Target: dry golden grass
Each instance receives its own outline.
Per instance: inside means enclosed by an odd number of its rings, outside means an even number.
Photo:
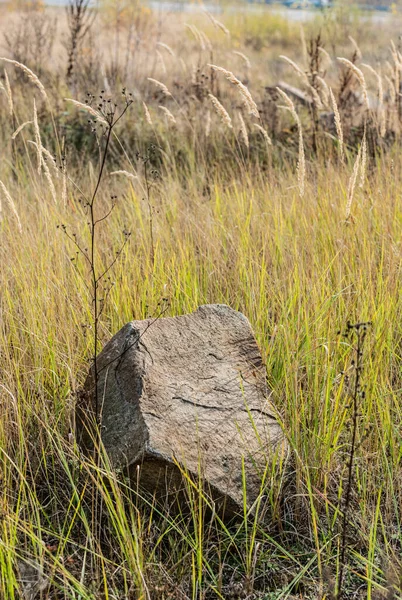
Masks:
[[[55,39],[56,64],[32,60],[40,55],[31,40],[26,64],[10,56],[0,90],[0,126],[4,142],[0,167],[0,373],[0,599],[13,600],[22,596],[17,566],[27,558],[49,578],[43,599],[195,599],[257,598],[262,600],[331,598],[339,564],[343,499],[350,452],[351,401],[355,354],[351,340],[342,335],[348,322],[373,321],[364,351],[352,493],[344,596],[370,600],[401,597],[402,484],[401,335],[402,296],[399,289],[402,255],[400,120],[402,115],[398,92],[400,55],[396,45],[386,50],[398,19],[384,33],[384,51],[373,47],[375,26],[334,11],[327,13],[321,46],[311,52],[309,24],[300,40],[298,28],[269,13],[191,16],[191,32],[184,26],[188,16],[167,16],[161,28],[156,17],[144,9],[122,12],[117,29],[112,4],[106,4],[94,24],[96,36],[81,47],[73,85],[66,85],[62,45]],[[114,267],[99,328],[101,344],[129,320],[157,316],[168,297],[166,315],[184,314],[204,303],[226,303],[245,313],[252,323],[267,366],[268,380],[290,449],[288,456],[267,466],[265,520],[246,514],[229,525],[207,517],[208,502],[197,482],[187,487],[189,514],[176,514],[131,488],[122,474],[114,473],[104,455],[96,465],[82,456],[74,441],[74,404],[93,354],[93,307],[86,261],[77,249],[88,244],[88,203],[97,185],[109,105],[123,105],[121,90],[133,91],[131,108],[113,132],[96,204],[99,219],[115,204],[110,216],[100,223],[94,257],[100,271],[108,266],[131,231],[131,238]],[[302,88],[302,101],[277,85],[283,78]],[[304,73],[289,73],[289,59]],[[349,57],[340,69],[335,56]],[[67,32],[63,16],[59,16],[61,31]],[[363,63],[372,76],[364,80]]]

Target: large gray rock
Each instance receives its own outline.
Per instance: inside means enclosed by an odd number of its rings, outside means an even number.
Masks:
[[[146,490],[164,495],[183,486],[182,469],[195,479],[201,475],[213,499],[224,501],[227,512],[231,513],[243,507],[243,479],[245,474],[248,506],[252,505],[258,495],[264,470],[274,449],[283,439],[282,431],[275,418],[266,383],[266,374],[259,350],[248,321],[242,314],[224,305],[204,305],[192,314],[171,318],[130,322],[115,335],[98,357],[98,401],[101,413],[101,437],[111,462],[115,468],[128,467],[134,477],[140,477],[140,483]],[[77,429],[81,444],[90,448],[89,419],[94,410],[94,379],[92,370],[85,384],[85,391],[77,408]]]

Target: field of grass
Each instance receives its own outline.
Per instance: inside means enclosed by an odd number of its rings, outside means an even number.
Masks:
[[[398,34],[401,21],[397,15],[381,28],[342,5],[300,28],[271,13],[228,12],[218,16],[156,14],[130,2],[106,0],[97,14],[85,13],[74,42],[75,12],[69,23],[64,11],[33,5],[0,8],[0,30],[4,49],[0,66],[0,599],[149,600],[402,598],[402,413],[401,402],[402,297],[400,293],[402,254],[401,57]],[[225,303],[245,314],[251,322],[267,367],[268,379],[289,447],[287,457],[270,465],[262,494],[266,500],[264,512],[245,514],[229,523],[211,517],[200,485],[188,483],[188,510],[178,514],[141,493],[122,473],[114,473],[104,455],[96,463],[82,455],[74,440],[74,406],[94,355],[94,306],[91,268],[101,274],[123,250],[97,291],[97,351],[128,321],[157,315],[178,316],[206,303]],[[369,321],[361,355],[356,355],[356,339],[362,333],[347,326]],[[114,206],[108,218],[98,223],[91,239],[90,210],[100,220]],[[128,109],[111,131],[111,110],[117,116]],[[93,246],[94,258],[91,266],[84,256]],[[282,85],[280,81],[298,88],[296,96]],[[362,384],[355,394],[356,376]]]

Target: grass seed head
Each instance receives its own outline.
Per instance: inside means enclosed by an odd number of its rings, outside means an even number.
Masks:
[[[172,96],[168,89],[166,85],[159,81],[153,78],[148,77],[147,80],[155,84],[165,95],[166,96]]]
[[[0,189],[5,200],[16,220],[19,232],[22,233],[22,227],[19,215],[14,202],[8,190],[5,185],[1,180],[0,182]],[[1,201],[0,203],[0,216],[1,214]]]
[[[25,65],[15,60],[10,59],[2,57],[0,57],[0,61],[1,60],[13,65],[23,71],[27,76],[30,81],[37,87],[45,101],[48,101],[48,97],[45,89],[43,85],[39,79],[32,70]]]
[[[219,116],[220,117],[222,122],[230,128],[232,128],[232,121],[228,113],[221,103],[219,101],[213,94],[209,93],[208,96],[210,99],[214,107],[216,112]]]
[[[215,71],[222,73],[232,84],[236,86],[240,93],[245,103],[245,105],[249,113],[250,114],[258,118],[260,118],[259,112],[257,106],[252,97],[250,92],[246,86],[231,72],[219,66],[211,64],[207,65]]]

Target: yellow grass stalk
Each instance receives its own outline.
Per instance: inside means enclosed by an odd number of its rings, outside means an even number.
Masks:
[[[360,60],[362,57],[362,53],[357,43],[353,37],[349,35],[348,38],[350,41],[351,42],[356,54],[356,57]]]
[[[322,47],[318,47],[318,50],[323,56],[327,61],[329,65],[332,64],[332,59],[328,52]]]
[[[314,103],[317,108],[322,109],[323,107],[323,105],[320,97],[317,91],[312,85],[308,84],[308,86],[307,86],[311,94]]]
[[[20,220],[19,215],[14,202],[11,196],[6,187],[2,181],[0,181],[0,189],[1,189],[3,193],[3,197],[4,197],[10,209],[16,220],[19,232],[22,233],[22,226]],[[0,215],[1,213],[1,201],[0,203]]]
[[[185,23],[185,28],[188,29],[195,39],[198,44],[200,43],[199,35],[198,30],[195,26],[191,24]]]
[[[344,142],[342,125],[339,111],[335,97],[333,93],[332,88],[329,88],[331,101],[334,113],[335,126],[336,128],[338,138],[339,146],[341,161],[344,162]]]
[[[320,85],[322,102],[324,106],[328,106],[329,104],[329,100],[330,94],[329,87],[325,80],[321,77],[317,75],[316,78],[317,81]]]
[[[166,85],[159,81],[153,78],[148,77],[147,80],[153,83],[167,96],[172,96],[168,89]]]
[[[254,127],[261,133],[266,141],[267,145],[272,145],[272,141],[265,128],[260,125],[261,124],[255,123],[254,122]]]
[[[367,88],[364,75],[360,69],[349,60],[341,57],[337,57],[337,60],[346,66],[354,73],[360,84],[362,88],[363,97],[366,105],[367,109],[369,109],[369,101],[368,97]]]
[[[398,53],[394,43],[391,39],[391,52],[394,62],[394,67],[392,71],[393,72],[395,92],[395,103],[397,103],[400,89],[400,77],[401,65]]]
[[[362,144],[359,149],[358,154],[355,161],[353,171],[349,181],[347,197],[346,212],[345,217],[347,221],[350,218],[352,205],[356,183],[357,178],[359,171],[361,160],[362,148]]]
[[[103,116],[97,111],[92,107],[87,104],[79,102],[79,101],[69,98],[64,98],[65,101],[70,102],[75,106],[82,109],[83,110],[95,118],[97,122],[99,122],[105,125],[108,125],[107,122]]]
[[[210,136],[211,124],[211,114],[209,110],[208,110],[206,114],[205,123],[205,136],[208,138]]]
[[[249,58],[243,53],[239,51],[233,51],[233,54],[238,56],[242,59],[246,66],[248,70],[249,69],[251,68],[251,64]]]
[[[153,124],[148,107],[147,106],[145,103],[146,102],[142,102],[143,106],[146,120],[149,125],[153,126]]]
[[[214,107],[216,112],[219,116],[221,118],[222,122],[230,128],[232,128],[232,121],[228,113],[221,103],[219,101],[213,94],[209,93],[208,96],[210,99]]]
[[[53,168],[57,179],[59,176],[59,170],[57,166],[57,164],[54,158],[50,152],[43,146],[40,147],[40,148],[42,155],[42,162],[45,162],[46,160],[50,163]],[[31,141],[33,140],[28,140],[28,143],[33,144],[38,151],[38,149],[37,142]]]
[[[230,82],[236,86],[240,93],[245,103],[247,109],[249,113],[258,118],[260,118],[259,112],[257,106],[252,97],[250,92],[246,86],[238,79],[237,79],[233,73],[221,67],[216,65],[208,64],[208,66],[214,70],[223,74]]]
[[[366,126],[364,129],[363,141],[362,139],[361,165],[360,174],[361,172],[359,187],[363,189],[366,178],[367,164],[368,156],[367,149],[367,145]]]
[[[159,47],[164,49],[165,50],[173,57],[175,56],[175,54],[170,46],[165,43],[158,41],[157,44]]]
[[[67,206],[67,172],[65,163],[63,164],[62,177],[62,200],[63,206]]]
[[[210,40],[206,34],[203,30],[200,30],[199,32],[202,37],[204,41],[205,47],[209,52],[212,52],[213,48],[212,44]]]
[[[386,133],[386,124],[384,108],[384,97],[382,79],[381,75],[370,65],[364,63],[362,66],[366,68],[375,76],[377,80],[378,96],[378,107],[377,114],[380,127],[380,136],[384,137]]]
[[[37,151],[38,155],[40,154],[41,160],[41,167],[43,170],[46,180],[47,180],[52,197],[55,203],[57,203],[57,196],[53,181],[51,175],[49,167],[46,161],[43,156],[44,154],[50,162],[54,168],[56,173],[56,177],[60,176],[59,175],[56,163],[49,151],[42,146],[38,146],[38,143],[32,140],[28,140],[28,143],[34,145]]]
[[[167,71],[164,59],[160,51],[158,50],[156,50],[157,60],[157,62],[160,68],[164,75],[168,72]]]
[[[33,121],[35,138],[36,142],[37,154],[38,165],[37,169],[39,174],[41,172],[42,160],[41,146],[42,146],[41,142],[40,131],[39,127],[38,120],[36,105],[35,98],[34,101],[34,110]]]
[[[307,46],[306,42],[304,28],[302,24],[300,27],[300,39],[301,43],[303,60],[305,65],[309,64],[308,63],[308,55]]]
[[[125,170],[118,170],[110,173],[110,175],[120,175],[125,177],[133,181],[138,180],[138,176],[131,173]]]
[[[176,125],[177,123],[177,122],[174,116],[168,108],[164,106],[159,106],[159,107],[165,114],[168,120],[172,125]]]
[[[247,128],[242,115],[241,112],[238,112],[238,116],[240,124],[240,133],[244,143],[247,149],[249,148],[249,139],[248,135]]]
[[[0,60],[4,61],[15,66],[23,71],[27,76],[30,81],[37,87],[41,94],[44,100],[47,101],[48,99],[46,91],[43,85],[39,79],[32,70],[25,65],[15,60],[10,59],[2,57],[0,57]]]
[[[5,90],[6,92],[10,117],[13,113],[14,109],[12,92],[7,72],[4,68],[5,86]]]
[[[219,29],[225,33],[225,35],[230,36],[230,32],[225,26],[225,25],[216,19],[206,10],[204,12],[209,18],[215,27]]]
[[[388,84],[388,88],[391,100],[394,105],[395,105],[397,96],[395,87],[393,82],[389,76],[387,75],[385,75],[385,80],[386,80]]]
[[[290,65],[300,78],[301,77],[304,81],[304,82],[308,84],[308,78],[305,72],[301,69],[298,64],[286,56],[285,55],[281,55],[278,57],[282,59],[289,65]]]
[[[275,88],[285,102],[286,106],[283,108],[289,110],[297,124],[298,128],[299,136],[299,145],[298,158],[297,171],[299,192],[301,197],[305,196],[304,195],[305,187],[305,177],[306,173],[305,160],[304,145],[302,129],[300,119],[296,111],[293,103],[289,96],[282,90],[279,87]]]
[[[12,135],[11,138],[12,139],[14,140],[25,127],[34,123],[33,121],[26,121],[20,125]]]
[[[54,202],[57,204],[57,196],[55,188],[47,162],[43,159],[42,163],[44,174],[49,186],[50,191]]]

